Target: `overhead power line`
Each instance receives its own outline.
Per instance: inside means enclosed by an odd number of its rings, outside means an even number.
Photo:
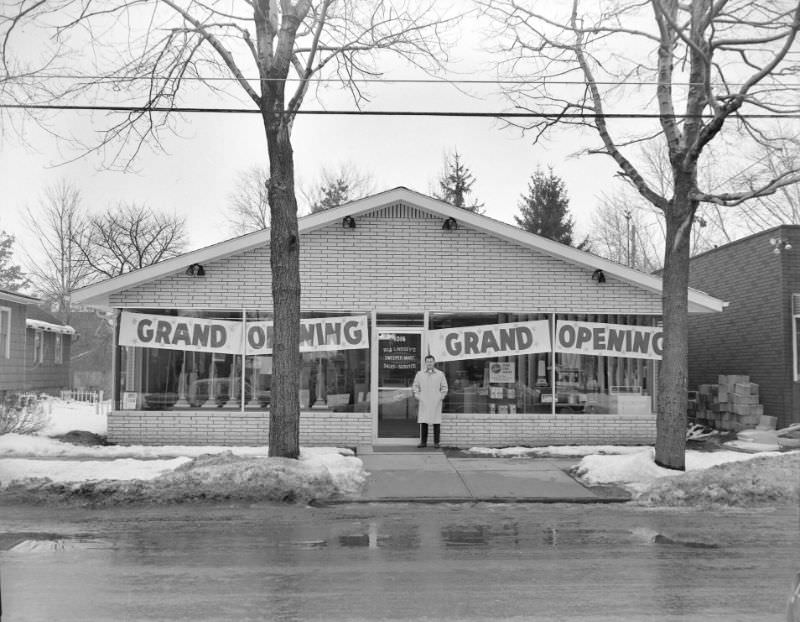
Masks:
[[[362,83],[459,85],[463,84],[482,85],[536,85],[585,86],[586,82],[582,80],[527,79],[523,78],[513,79],[494,78],[490,79],[466,78],[462,79],[454,78],[352,78],[352,82]],[[165,76],[151,75],[122,75],[116,76],[48,73],[31,76],[9,76],[9,80],[22,80],[33,77],[37,79],[54,79],[87,80],[104,83],[118,82],[148,81],[165,79]],[[657,86],[661,83],[657,80],[600,80],[593,83],[602,86]],[[197,76],[181,76],[181,81],[222,82],[239,82],[240,78],[232,76],[201,77]],[[247,82],[300,82],[300,77],[274,78],[243,77]],[[340,78],[321,78],[313,77],[309,81],[319,83],[342,83]],[[720,86],[731,87],[740,86],[745,83],[729,82],[711,82],[710,86]],[[701,82],[680,82],[673,84],[673,88],[680,86],[706,86]],[[781,86],[789,88],[800,86],[800,82],[781,82]]]
[[[334,116],[374,116],[397,117],[441,117],[464,118],[531,118],[554,119],[590,119],[600,117],[606,119],[658,119],[662,116],[657,113],[607,113],[601,114],[576,112],[572,113],[544,112],[503,112],[437,111],[387,110],[300,110],[295,113],[299,115]],[[8,104],[0,103],[0,109],[81,111],[180,113],[185,114],[199,113],[216,114],[262,114],[262,110],[251,108],[164,107],[158,106],[147,107],[129,106],[91,105],[34,104]],[[749,119],[800,119],[800,113],[774,113],[752,114],[744,113],[737,116]],[[713,118],[713,115],[705,114],[696,115],[676,114],[673,118],[687,119],[694,118]]]

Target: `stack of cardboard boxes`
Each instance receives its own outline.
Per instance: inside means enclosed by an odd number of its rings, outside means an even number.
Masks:
[[[708,425],[720,430],[737,432],[741,430],[754,428],[758,425],[763,412],[763,406],[759,402],[759,385],[750,381],[747,375],[720,375],[718,383],[699,385],[696,397],[695,412],[695,419],[697,423]]]

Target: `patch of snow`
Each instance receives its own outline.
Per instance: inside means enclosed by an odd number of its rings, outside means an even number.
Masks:
[[[644,446],[587,445],[573,445],[571,446],[520,447],[495,448],[477,447],[471,448],[465,451],[471,454],[498,457],[522,457],[548,455],[556,456],[577,457],[595,454],[612,454],[612,455],[637,453],[643,451]]]
[[[656,480],[663,477],[680,476],[683,472],[657,466],[654,461],[655,448],[648,448],[631,454],[623,455],[590,455],[583,458],[576,468],[575,474],[588,485],[605,484],[620,484],[636,492],[640,492],[646,489]],[[745,461],[762,456],[780,456],[781,452],[772,452],[753,454],[733,451],[703,452],[687,449],[685,461],[686,471],[693,471],[707,469],[713,466],[733,462]]]
[[[270,487],[283,491],[290,488],[295,498],[315,498],[326,484],[338,494],[355,494],[363,486],[366,476],[361,459],[355,458],[351,449],[328,447],[302,447],[299,460],[267,459],[267,447],[181,446],[80,446],[36,436],[9,434],[0,436],[0,455],[11,456],[0,460],[0,487],[6,487],[15,481],[47,478],[55,482],[82,482],[106,480],[152,480],[204,456],[200,466],[192,471],[192,480],[209,483],[212,489],[228,487],[232,490],[241,485],[255,485],[251,480],[259,482],[264,494],[269,494]],[[243,459],[251,460],[247,462],[236,462]]]
[[[775,452],[781,449],[777,442],[773,443],[767,443],[737,439],[723,443],[722,446],[730,449],[756,453],[761,452]]]
[[[33,457],[61,457],[105,459],[118,458],[134,458],[147,459],[185,456],[194,457],[206,454],[217,454],[229,451],[240,456],[267,457],[267,446],[198,446],[164,445],[157,446],[129,445],[93,446],[77,445],[39,436],[12,434],[0,435],[0,456]]]
[[[37,433],[40,436],[55,436],[65,434],[73,430],[82,430],[101,435],[107,435],[107,418],[104,410],[99,413],[96,405],[88,402],[72,401],[66,401],[59,398],[49,397],[42,400],[42,405],[47,422],[44,428]]]
[[[149,460],[123,459],[98,461],[86,460],[42,460],[15,458],[0,459],[0,486],[7,486],[14,481],[37,478],[47,478],[55,482],[68,482],[110,480],[151,480],[190,461],[189,457],[179,457],[168,460]]]
[[[355,494],[363,485],[366,477],[363,467],[363,462],[354,456],[352,450],[324,447],[314,447],[310,448],[301,448],[300,460],[317,469],[325,469],[330,475],[336,488],[344,494]]]

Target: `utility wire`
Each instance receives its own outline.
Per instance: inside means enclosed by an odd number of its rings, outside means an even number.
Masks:
[[[655,113],[607,113],[601,114],[587,113],[498,112],[438,111],[382,110],[299,110],[294,114],[301,115],[337,116],[427,117],[478,118],[531,118],[554,119],[591,119],[595,118],[614,119],[661,119],[662,115]],[[226,114],[262,114],[262,110],[250,108],[207,108],[203,107],[133,106],[40,104],[8,104],[0,103],[0,109],[130,112],[154,112],[190,114],[195,113]],[[762,114],[740,114],[738,118],[757,119],[800,119],[800,113],[766,113]],[[690,119],[711,119],[714,115],[704,114],[695,115],[685,114],[674,114],[671,118]]]
[[[439,78],[353,78],[351,82],[362,83],[420,84],[472,84],[501,85],[505,84],[518,85],[540,85],[585,86],[587,82],[580,80],[509,79],[461,79]],[[52,73],[50,74],[36,74],[35,78],[82,80],[89,80],[103,82],[127,82],[164,79],[166,77],[149,75],[143,76],[122,76],[65,74]],[[620,81],[595,81],[596,85],[611,86],[659,86],[659,80],[647,80],[635,81],[624,80]],[[180,81],[225,82],[240,82],[239,78],[231,76],[203,77],[195,76],[182,76]],[[297,77],[275,78],[245,77],[246,82],[299,82],[303,79]],[[323,78],[310,78],[308,82],[327,83],[342,83],[341,78]],[[710,86],[740,86],[745,83],[727,82],[711,82]],[[701,82],[682,82],[672,86],[706,86]],[[784,87],[799,87],[800,82],[780,83]],[[8,76],[9,80],[23,80],[32,76]]]

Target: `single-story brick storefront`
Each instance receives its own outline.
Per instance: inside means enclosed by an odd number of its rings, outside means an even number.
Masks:
[[[425,354],[433,353],[450,386],[443,407],[442,444],[452,446],[529,444],[646,443],[655,441],[655,382],[661,346],[661,280],[401,187],[300,219],[301,308],[300,437],[302,445],[333,444],[358,447],[417,443],[416,405],[409,388]],[[267,441],[272,369],[271,347],[272,305],[268,231],[260,231],[192,252],[79,290],[74,297],[85,304],[117,310],[114,407],[109,417],[109,438],[120,443],[262,444]],[[725,303],[693,290],[689,299],[691,313],[719,312]]]

